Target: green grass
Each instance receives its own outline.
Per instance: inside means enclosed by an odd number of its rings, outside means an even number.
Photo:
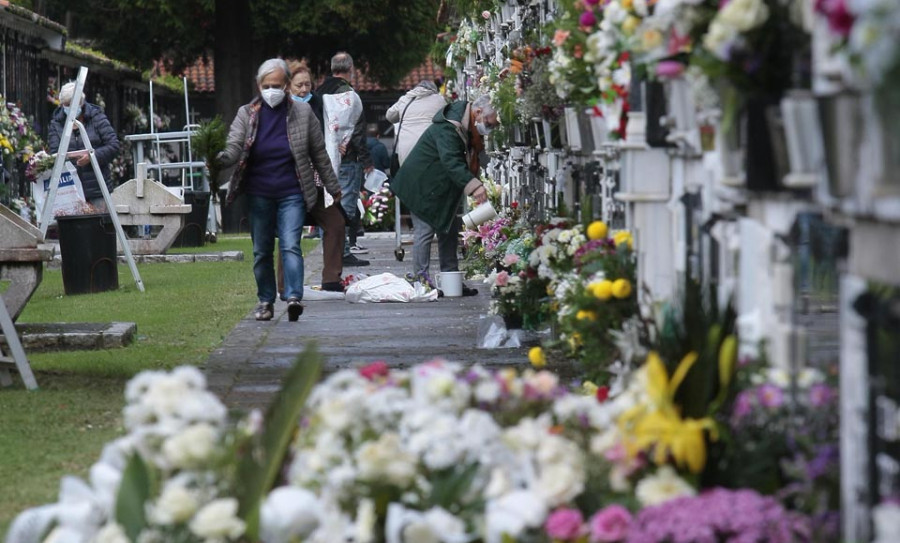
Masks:
[[[28,507],[56,501],[61,476],[69,474],[85,477],[91,464],[97,460],[104,444],[122,433],[121,416],[125,381],[142,370],[201,364],[237,323],[255,305],[255,285],[252,274],[252,250],[249,238],[223,238],[216,244],[179,252],[208,252],[243,249],[245,261],[180,264],[148,264],[138,266],[146,291],[139,293],[127,265],[119,264],[119,290],[89,295],[65,296],[60,271],[45,270],[43,281],[19,318],[19,322],[101,322],[124,321],[137,323],[137,338],[133,344],[121,349],[30,354],[29,359],[41,389],[27,392],[16,375],[14,387],[0,390],[0,534],[4,534],[15,515]],[[304,241],[304,253],[316,243]]]

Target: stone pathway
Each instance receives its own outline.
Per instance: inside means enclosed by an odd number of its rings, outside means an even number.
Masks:
[[[472,364],[477,363],[491,367],[527,364],[527,348],[480,349],[476,347],[479,321],[488,313],[490,296],[484,284],[468,282],[479,290],[478,296],[462,298],[442,298],[434,302],[401,304],[397,303],[351,304],[344,301],[305,301],[305,311],[298,322],[288,322],[285,303],[277,302],[274,319],[269,322],[256,322],[252,316],[252,308],[211,355],[205,366],[210,389],[231,407],[242,408],[265,407],[279,387],[281,377],[308,344],[315,342],[326,359],[325,373],[381,360],[393,367],[408,367],[435,357]],[[406,245],[406,258],[400,263],[394,257],[395,239],[393,234],[370,233],[358,241],[369,249],[369,254],[359,256],[372,261],[369,267],[345,268],[345,274],[362,273],[372,275],[387,272],[400,276],[411,270],[411,246]],[[305,260],[306,284],[318,284],[321,279],[322,254],[320,244]],[[436,244],[433,245],[432,270],[437,269]]]

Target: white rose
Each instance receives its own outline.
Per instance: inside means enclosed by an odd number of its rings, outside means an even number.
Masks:
[[[582,493],[584,489],[585,474],[582,466],[572,466],[561,464],[550,464],[542,468],[536,483],[537,490],[550,506],[557,506],[570,501]]]
[[[489,381],[480,381],[475,387],[474,392],[475,400],[481,403],[492,404],[498,400],[502,391],[500,384],[497,381],[491,380]]]
[[[215,450],[218,439],[218,433],[210,424],[200,423],[191,426],[179,433],[167,439],[164,443],[162,449],[163,456],[170,466],[177,468],[188,468],[201,466],[210,459]]]
[[[212,501],[201,509],[190,522],[189,527],[192,533],[200,538],[211,539],[238,538],[245,532],[245,523],[236,516],[238,509],[238,501],[234,498],[224,498]]]
[[[760,26],[765,23],[769,16],[769,9],[763,0],[731,0],[717,15],[715,19],[720,21],[725,24],[731,26],[740,32],[746,32]]]
[[[197,495],[180,484],[170,484],[166,485],[160,496],[150,510],[150,516],[155,524],[169,525],[183,523],[193,516],[199,505]]]
[[[649,475],[637,483],[636,490],[636,495],[642,506],[647,507],[661,504],[672,499],[684,496],[692,496],[696,494],[696,490],[684,480],[680,478],[671,466],[663,466],[658,469],[655,474]]]
[[[730,48],[739,40],[738,31],[732,26],[724,24],[719,21],[714,19],[710,25],[708,32],[703,38],[703,44],[705,48],[718,58],[722,60],[728,60],[730,57]]]

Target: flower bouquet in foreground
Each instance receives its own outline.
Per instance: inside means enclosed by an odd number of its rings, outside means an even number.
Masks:
[[[390,369],[384,361],[336,372],[312,389],[319,362],[304,354],[289,374],[269,413],[230,420],[224,407],[206,390],[202,375],[194,368],[140,374],[127,385],[126,435],[107,445],[99,462],[91,468],[89,482],[64,478],[59,502],[27,511],[15,519],[7,543],[75,541],[90,543],[211,542],[408,542],[487,543],[576,541],[581,542],[683,543],[718,542],[792,543],[810,541],[809,517],[751,489],[726,489],[730,481],[705,477],[722,459],[711,445],[728,431],[707,415],[687,415],[677,397],[698,362],[697,353],[688,353],[670,374],[665,360],[653,352],[645,365],[630,375],[617,394],[602,393],[595,386],[563,383],[550,371],[504,369],[499,371],[436,359],[405,370]],[[720,385],[731,398],[730,350],[726,347]]]

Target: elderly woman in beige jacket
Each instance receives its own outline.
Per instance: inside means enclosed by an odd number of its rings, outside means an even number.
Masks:
[[[386,111],[386,120],[399,126],[399,131],[395,135],[395,148],[401,165],[425,130],[432,124],[434,115],[448,104],[444,97],[440,95],[435,84],[429,80],[423,80],[415,87],[409,91]]]

